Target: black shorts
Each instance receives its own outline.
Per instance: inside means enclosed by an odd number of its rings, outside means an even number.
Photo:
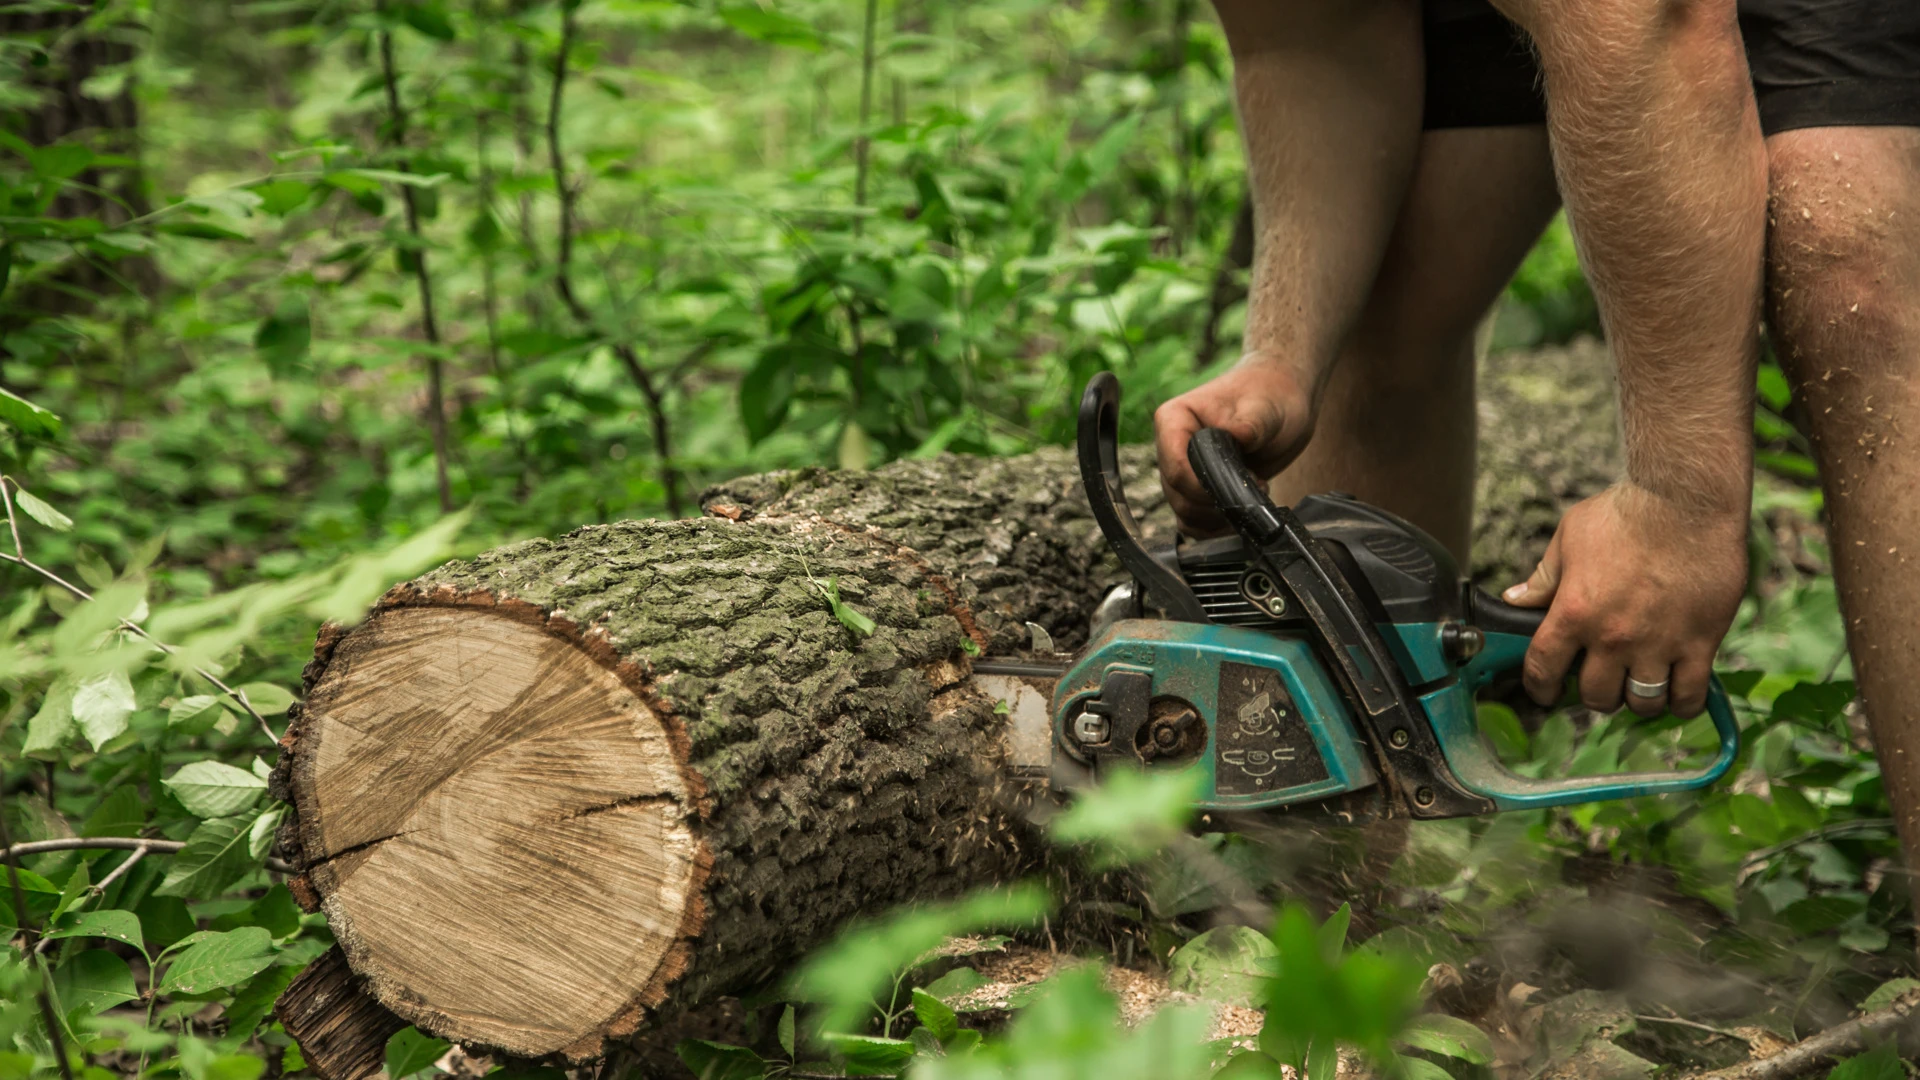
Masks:
[[[1768,134],[1800,128],[1836,126],[1920,126],[1920,0],[1739,0],[1739,19],[1754,83],[1762,128]],[[1426,74],[1425,128],[1432,129],[1542,123],[1545,116],[1539,69],[1526,37],[1485,0],[1425,0]]]

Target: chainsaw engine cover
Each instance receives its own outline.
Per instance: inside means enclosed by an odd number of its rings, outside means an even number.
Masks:
[[[1197,770],[1203,779],[1198,804],[1217,809],[1257,809],[1316,799],[1371,786],[1378,780],[1361,744],[1347,703],[1316,660],[1308,638],[1213,625],[1169,620],[1127,619],[1104,628],[1059,683],[1052,706],[1055,747],[1095,772],[1116,765]]]

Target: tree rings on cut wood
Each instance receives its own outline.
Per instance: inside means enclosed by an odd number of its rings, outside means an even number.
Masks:
[[[414,1024],[523,1056],[598,1054],[604,1037],[628,1034],[686,964],[687,944],[703,921],[701,888],[711,862],[692,826],[700,784],[686,769],[687,740],[667,711],[649,701],[639,675],[601,640],[532,605],[443,590],[424,606],[395,606],[392,597],[367,621],[337,641],[304,705],[291,758],[297,848],[349,963],[383,1004]]]

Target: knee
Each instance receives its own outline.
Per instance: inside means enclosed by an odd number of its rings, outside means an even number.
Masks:
[[[1895,214],[1885,206],[1875,206],[1871,195],[1854,187],[1852,172],[1830,153],[1776,153],[1771,154],[1768,252],[1770,301],[1776,327],[1794,337],[1848,324],[1862,331],[1897,320],[1910,302],[1901,283],[1901,265],[1914,259],[1896,230]]]

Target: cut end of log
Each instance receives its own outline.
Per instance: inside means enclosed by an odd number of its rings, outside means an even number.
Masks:
[[[695,825],[701,791],[679,723],[648,693],[641,671],[619,659],[603,639],[528,603],[438,593],[397,596],[338,642],[309,692],[292,751],[297,849],[344,953],[382,1005],[428,1032],[524,1057],[594,1058],[607,1038],[630,1034],[683,969],[704,915],[700,893],[711,861]]]

